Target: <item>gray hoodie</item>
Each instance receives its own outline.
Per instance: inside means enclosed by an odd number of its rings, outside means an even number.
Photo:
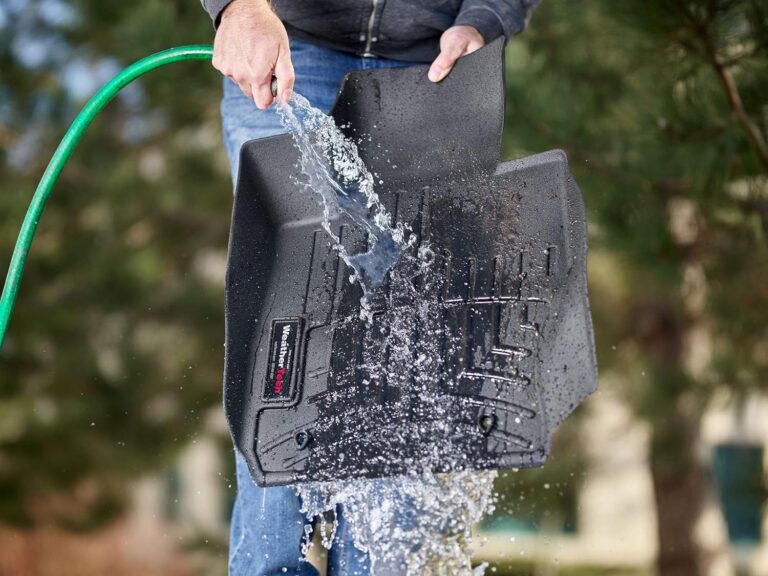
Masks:
[[[488,43],[502,35],[509,39],[524,29],[532,12],[541,0],[272,0],[272,6],[285,25],[289,35],[341,51],[372,57],[382,57],[417,62],[431,62],[439,53],[439,39],[442,32],[453,25],[468,25],[477,29]],[[200,0],[217,26],[221,13],[232,0]]]

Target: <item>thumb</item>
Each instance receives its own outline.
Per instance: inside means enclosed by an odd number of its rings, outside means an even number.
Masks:
[[[294,86],[295,76],[291,60],[290,51],[286,46],[280,52],[274,70],[278,85],[278,94],[281,100],[285,102],[289,99]]]
[[[428,73],[428,78],[433,82],[438,82],[444,79],[451,70],[458,59],[462,56],[466,49],[468,44],[468,40],[461,37],[454,37],[443,46],[441,47],[441,51],[431,66]]]

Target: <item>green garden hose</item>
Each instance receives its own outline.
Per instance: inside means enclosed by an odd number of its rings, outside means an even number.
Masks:
[[[38,185],[26,214],[14,249],[0,301],[0,349],[2,346],[19,287],[24,267],[34,236],[39,221],[52,189],[72,152],[95,117],[125,86],[141,76],[157,68],[176,62],[190,60],[206,60],[212,57],[213,50],[211,45],[192,45],[173,48],[153,54],[138,61],[123,70],[97,92],[87,103],[70,126],[57,148]]]

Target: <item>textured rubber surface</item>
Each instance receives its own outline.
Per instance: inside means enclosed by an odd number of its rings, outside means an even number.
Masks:
[[[393,384],[418,375],[419,363],[391,357],[393,339],[388,325],[370,327],[358,318],[360,293],[320,225],[321,211],[316,201],[294,178],[298,156],[289,135],[248,142],[243,146],[231,229],[226,294],[225,409],[234,442],[247,461],[254,479],[260,485],[399,474],[425,464],[432,469],[531,467],[545,462],[554,428],[596,387],[596,363],[586,287],[586,224],[582,197],[570,173],[564,152],[554,151],[499,164],[504,110],[503,48],[500,40],[461,60],[447,79],[437,86],[426,80],[426,67],[355,72],[345,78],[332,114],[349,135],[360,140],[361,157],[383,183],[376,190],[396,220],[410,224],[421,242],[432,247],[438,272],[441,332],[428,336],[415,322],[411,327],[412,338],[433,338],[441,369],[430,381],[440,395],[440,406],[422,402],[421,391]],[[377,319],[415,304],[388,283],[374,297]],[[351,254],[365,248],[365,234],[339,218],[332,223]],[[452,432],[443,436],[405,433],[439,418]],[[374,361],[385,377],[374,383],[366,382],[362,363]]]

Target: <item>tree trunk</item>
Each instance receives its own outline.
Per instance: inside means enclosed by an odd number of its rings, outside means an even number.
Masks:
[[[696,427],[695,423],[685,421],[687,417],[674,410],[670,416],[674,419],[654,430],[653,452],[651,456],[651,470],[655,494],[657,515],[659,548],[657,560],[657,576],[693,576],[706,574],[707,567],[701,565],[706,555],[695,543],[695,528],[704,506],[710,485],[709,471],[698,461],[693,453],[696,438],[691,432]]]
[[[705,280],[694,264],[686,261],[683,265],[682,298],[677,302],[672,294],[662,294],[644,304],[636,317],[635,334],[647,358],[653,383],[641,408],[652,427],[650,465],[656,503],[658,545],[657,576],[709,576],[715,563],[723,560],[723,550],[721,544],[697,540],[697,526],[714,494],[711,471],[696,453],[699,438],[701,417],[706,409],[706,398],[700,395],[707,389],[700,381],[701,369],[691,361],[690,336],[701,320],[703,313]]]

